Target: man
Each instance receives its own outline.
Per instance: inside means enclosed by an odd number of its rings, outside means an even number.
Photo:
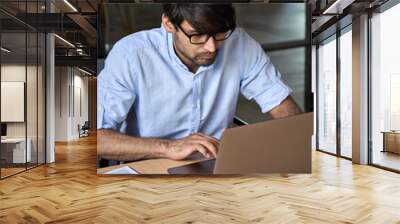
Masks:
[[[107,57],[104,69],[98,77],[98,155],[107,159],[122,161],[128,161],[151,158],[166,158],[181,160],[198,151],[206,157],[216,157],[222,132],[232,123],[240,91],[247,99],[254,99],[259,105],[263,113],[269,112],[273,118],[280,118],[300,113],[299,109],[290,96],[291,90],[280,80],[280,74],[265,54],[260,45],[240,28],[236,28],[235,12],[231,4],[167,4],[163,6],[162,24],[160,28],[138,32],[130,35],[117,42]]]

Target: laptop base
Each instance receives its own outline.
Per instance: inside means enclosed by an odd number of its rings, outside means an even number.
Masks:
[[[210,159],[212,160],[208,160],[195,163],[187,165],[177,167],[169,168],[168,171],[169,174],[185,174],[202,175],[206,175],[213,174],[213,172],[215,164],[215,159]]]

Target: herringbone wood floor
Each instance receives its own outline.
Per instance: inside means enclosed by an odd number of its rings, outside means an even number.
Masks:
[[[313,152],[313,175],[291,175],[287,178],[277,175],[213,177],[172,177],[168,176],[146,177],[96,177],[95,159],[96,155],[96,142],[94,136],[74,142],[56,145],[56,163],[40,167],[4,180],[0,181],[0,223],[178,223],[374,223],[400,223],[400,175],[375,168],[366,166],[352,165],[351,162],[318,152]]]

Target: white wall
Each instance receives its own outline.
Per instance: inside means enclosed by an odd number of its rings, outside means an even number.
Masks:
[[[69,69],[66,67],[56,67],[55,70],[55,141],[68,141],[68,119],[69,115],[68,112],[69,104],[68,102],[69,98],[68,94],[69,82],[70,84],[68,73]]]
[[[18,81],[25,82],[26,69],[25,64],[23,65],[13,64],[15,65],[2,65],[1,68],[1,81]],[[10,137],[25,137],[25,123],[23,122],[9,122],[11,123],[7,123],[7,136]],[[32,69],[32,67],[28,67],[28,71]],[[7,108],[1,108],[1,110],[7,110]]]
[[[78,124],[82,126],[88,119],[88,77],[84,76],[84,73],[80,72],[78,69],[70,67],[56,67],[56,75],[55,108],[56,129],[55,136],[55,141],[67,141],[79,138],[78,128]]]
[[[71,125],[72,129],[70,134],[74,137],[72,138],[77,138],[79,134],[78,131],[78,125],[82,126],[86,120],[87,122],[88,120],[88,78],[87,76],[83,77],[81,72],[75,69],[74,72],[74,78],[73,87],[74,85],[73,92],[74,96],[71,97],[74,99],[74,102],[71,104],[75,106],[72,109],[72,123]]]

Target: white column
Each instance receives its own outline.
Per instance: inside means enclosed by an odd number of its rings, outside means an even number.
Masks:
[[[353,64],[352,69],[353,69],[352,92],[353,96],[352,107],[352,159],[354,163],[361,164],[367,164],[368,160],[368,38],[368,15],[363,15],[353,20],[352,29],[353,32],[352,37],[352,53],[353,51],[352,60]]]
[[[46,153],[46,163],[50,163],[55,162],[55,146],[54,142],[55,130],[55,43],[53,34],[49,33],[46,37],[46,59],[47,63],[46,72],[46,104],[47,104],[46,109]],[[54,12],[54,7],[49,0],[46,7],[48,7],[48,12]]]

